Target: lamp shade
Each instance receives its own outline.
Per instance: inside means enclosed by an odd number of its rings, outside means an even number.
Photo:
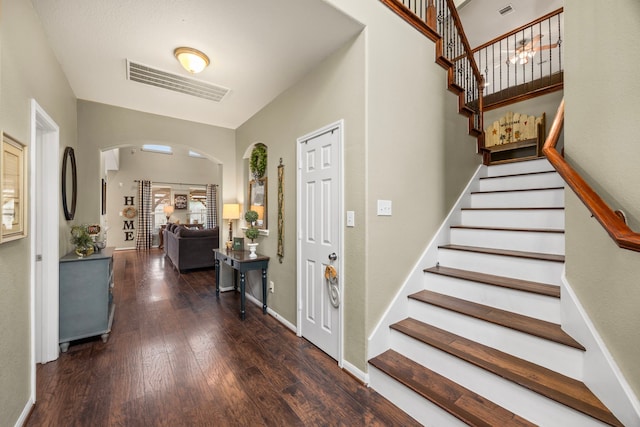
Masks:
[[[179,47],[174,50],[174,55],[183,67],[186,70],[191,73],[198,73],[204,70],[209,65],[210,61],[206,54],[196,49],[185,47]]]
[[[223,206],[223,210],[222,215],[223,219],[227,219],[232,220],[241,218],[240,217],[240,205],[238,204],[224,204]]]
[[[173,214],[174,210],[174,206],[170,205],[165,205],[163,208],[163,210],[166,216],[168,217]]]

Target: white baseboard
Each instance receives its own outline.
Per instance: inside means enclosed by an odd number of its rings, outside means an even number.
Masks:
[[[296,333],[297,329],[295,325],[290,322],[278,313],[271,308],[267,306],[267,313],[273,317],[293,332]],[[252,295],[248,294],[245,294],[247,300],[256,305],[262,308],[262,301],[259,300]],[[221,292],[225,291],[229,291],[235,289],[232,287],[227,287],[225,288],[220,288]]]
[[[22,427],[26,422],[31,410],[35,403],[33,399],[29,398],[20,416],[16,422],[14,427]]]
[[[584,359],[583,381],[598,398],[604,403],[625,426],[640,426],[640,403],[607,348],[567,280],[564,273],[562,279],[561,297],[562,313],[562,328],[577,340],[587,349]]]
[[[345,360],[344,362],[343,360],[343,369],[350,373],[354,377],[359,380],[366,385],[370,384],[369,383],[369,375],[355,366],[349,362]]]

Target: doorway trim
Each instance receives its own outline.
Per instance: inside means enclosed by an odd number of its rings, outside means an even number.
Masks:
[[[60,204],[59,191],[60,187],[59,166],[60,153],[59,140],[59,127],[55,122],[33,98],[31,104],[30,131],[30,209],[30,258],[31,360],[31,399],[35,402],[36,363],[44,363],[57,359],[59,354],[58,339],[59,246],[60,220]],[[37,255],[42,255],[42,283],[37,288],[36,277],[36,259]],[[42,191],[41,210],[36,206],[37,176],[41,177],[40,191]],[[38,253],[37,240],[37,232],[41,238],[41,254]],[[37,314],[42,321],[36,324]],[[50,159],[38,163],[38,159]],[[35,353],[39,349],[39,354]]]
[[[298,337],[303,337],[302,324],[302,318],[303,302],[301,297],[302,293],[302,271],[301,267],[302,257],[300,241],[302,237],[301,228],[301,213],[302,209],[301,202],[301,168],[300,157],[302,144],[309,140],[333,130],[338,130],[338,148],[340,155],[340,161],[338,173],[339,177],[339,205],[338,238],[339,254],[337,262],[338,270],[338,283],[341,303],[338,310],[339,319],[338,334],[338,366],[344,368],[344,309],[345,305],[344,292],[344,279],[343,275],[344,269],[344,198],[344,120],[342,119],[300,137],[296,140],[296,230],[297,234],[296,257],[296,281],[297,299],[296,333]]]

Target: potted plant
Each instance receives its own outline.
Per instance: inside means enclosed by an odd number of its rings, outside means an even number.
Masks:
[[[81,257],[85,257],[93,254],[94,250],[94,245],[93,240],[88,231],[86,227],[82,225],[77,225],[71,227],[71,243],[75,245],[75,253]]]
[[[256,251],[258,244],[253,241],[259,236],[259,229],[254,225],[258,219],[258,214],[255,210],[250,210],[245,213],[245,220],[249,227],[245,230],[245,234],[247,238],[251,240],[251,243],[246,244],[249,248],[250,252],[249,258],[257,258]]]

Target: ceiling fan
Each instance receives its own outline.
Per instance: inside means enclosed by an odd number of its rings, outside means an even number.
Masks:
[[[536,35],[531,40],[523,39],[516,43],[519,45],[513,53],[507,60],[507,65],[518,63],[520,66],[528,63],[530,59],[534,57],[536,52],[543,50],[553,49],[559,45],[556,43],[545,45],[540,45],[540,42],[543,35]]]

